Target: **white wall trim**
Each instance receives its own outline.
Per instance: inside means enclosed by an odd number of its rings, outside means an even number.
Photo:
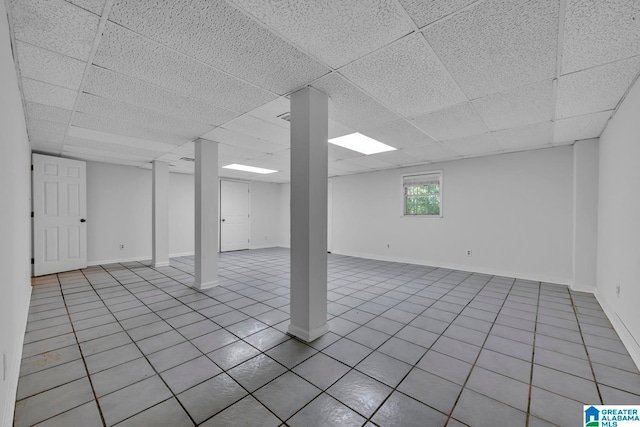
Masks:
[[[608,304],[606,300],[600,292],[596,291],[595,296],[613,327],[619,336],[623,344],[629,353],[632,359],[640,371],[640,346],[633,337],[619,317],[614,309]]]
[[[29,288],[26,309],[23,314],[21,322],[18,326],[17,330],[19,335],[17,341],[18,344],[15,349],[15,353],[12,359],[15,362],[10,364],[7,375],[7,381],[9,385],[9,393],[3,409],[3,416],[0,425],[5,426],[9,426],[13,425],[14,412],[17,394],[17,390],[21,365],[22,355],[24,345],[24,341],[29,313],[30,304],[32,293],[32,288],[30,283],[28,283]],[[2,361],[0,359],[0,369],[2,369],[1,365]]]
[[[337,251],[333,251],[334,254],[357,257],[376,260],[403,263],[420,265],[451,269],[498,276],[509,277],[525,280],[537,281],[554,284],[572,286],[573,284],[571,279],[524,273],[506,270],[496,269],[472,265],[466,265],[419,259],[388,256],[388,257],[373,254]]]
[[[147,261],[151,264],[151,255],[147,255],[147,256],[127,258],[116,259],[104,260],[92,261],[88,262],[87,266],[94,266],[110,264],[118,263],[135,262]]]

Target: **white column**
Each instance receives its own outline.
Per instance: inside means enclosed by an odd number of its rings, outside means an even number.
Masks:
[[[573,208],[574,218],[573,241],[573,284],[571,288],[577,291],[596,292],[597,273],[596,269],[597,261],[598,191],[599,139],[577,141],[574,145]]]
[[[328,96],[312,88],[305,88],[291,95],[291,263],[290,310],[291,322],[288,328],[289,333],[310,343],[328,331],[327,318],[327,189],[328,167]]]
[[[153,161],[152,176],[152,262],[154,267],[163,267],[169,265],[169,235],[168,212],[168,196],[169,174],[168,164],[160,161]]]
[[[218,285],[218,196],[219,192],[218,169],[218,143],[198,138],[195,142],[195,276],[194,287],[200,289],[210,288]]]

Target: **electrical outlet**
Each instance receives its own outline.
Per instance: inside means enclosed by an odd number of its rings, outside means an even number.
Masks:
[[[390,248],[390,243],[387,243],[387,248]]]
[[[469,249],[467,250],[466,251],[466,255],[470,257],[472,256],[472,251],[473,250]]]
[[[620,296],[621,286],[620,288],[619,284],[616,288],[616,294],[619,299]]]
[[[120,251],[121,250],[124,250],[126,247],[127,246],[123,243],[122,242],[119,246]]]

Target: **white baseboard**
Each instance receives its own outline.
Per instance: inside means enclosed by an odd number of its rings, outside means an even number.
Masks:
[[[25,311],[22,317],[20,324],[16,325],[19,335],[16,347],[13,355],[12,364],[11,362],[7,373],[8,392],[7,397],[0,420],[0,426],[9,426],[13,425],[14,414],[21,363],[25,335],[29,311],[32,289],[29,282],[29,288]],[[2,361],[0,359],[0,370],[1,368]]]
[[[389,256],[383,256],[375,254],[337,251],[331,253],[342,255],[384,261],[403,263],[436,267],[473,272],[492,275],[517,278],[524,280],[538,281],[547,283],[571,286],[573,283],[572,279],[566,278],[526,273],[521,272],[484,267],[473,265],[468,265],[449,263],[439,261],[427,260]]]
[[[108,264],[121,263],[134,262],[147,261],[151,262],[152,256],[148,254],[148,256],[137,257],[125,258],[113,259],[93,261],[88,261],[86,265],[90,266],[104,265]]]
[[[615,311],[608,303],[604,297],[600,293],[596,291],[595,296],[597,300],[600,304],[613,327],[619,336],[623,344],[629,353],[634,362],[640,371],[640,346],[626,327]]]
[[[169,254],[170,259],[171,258],[188,256],[192,256],[195,255],[195,252],[193,251],[189,252],[177,253]]]

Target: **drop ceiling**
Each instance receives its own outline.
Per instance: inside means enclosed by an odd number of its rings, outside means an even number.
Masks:
[[[368,156],[329,144],[329,172],[331,176],[563,145],[598,136],[640,72],[640,1],[636,0],[454,0],[269,0],[6,0],[16,66],[20,79],[30,143],[34,151],[79,159],[149,168],[152,160],[168,161],[173,172],[193,173],[194,139],[202,138],[219,143],[219,167],[233,163],[276,170],[273,174],[257,176],[246,172],[220,169],[221,176],[277,182],[289,181],[289,122],[280,116],[289,111],[289,94],[308,85],[329,95],[329,138],[359,132],[398,149]]]

